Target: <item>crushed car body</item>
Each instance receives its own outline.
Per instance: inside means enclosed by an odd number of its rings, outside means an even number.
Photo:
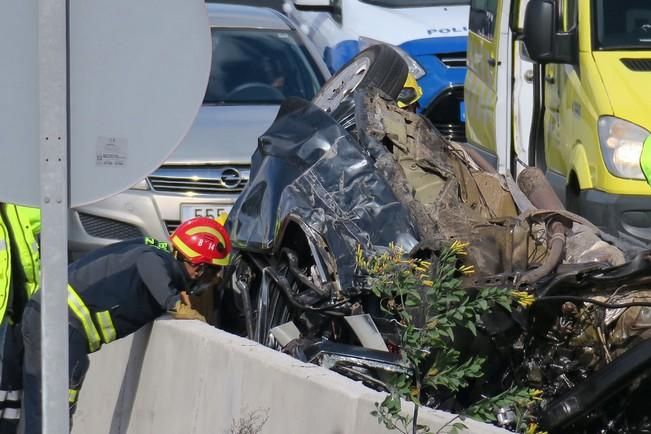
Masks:
[[[382,389],[387,373],[409,371],[400,354],[400,334],[369,289],[355,262],[357,250],[371,256],[395,244],[411,258],[431,258],[445,245],[459,239],[470,244],[463,263],[476,271],[464,279],[464,287],[502,286],[529,292],[536,301],[530,308],[511,311],[496,309],[481,319],[476,336],[459,336],[453,341],[467,355],[479,348],[492,365],[482,381],[462,401],[429,400],[440,408],[457,410],[486,394],[499,393],[505,378],[544,391],[537,415],[542,427],[552,432],[646,432],[651,426],[642,398],[651,385],[646,379],[651,370],[651,252],[636,250],[607,236],[586,220],[565,210],[539,169],[526,169],[516,180],[499,174],[472,151],[444,139],[423,116],[399,109],[394,102],[396,86],[376,82],[350,90],[332,106],[291,98],[283,104],[273,125],[261,137],[252,160],[251,179],[229,215],[228,225],[235,250],[219,307],[221,327]]]

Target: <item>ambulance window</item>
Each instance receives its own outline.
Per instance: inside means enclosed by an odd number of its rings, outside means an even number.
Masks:
[[[595,0],[593,4],[595,9],[594,18],[596,41],[596,49],[609,50],[648,49],[651,45],[651,2],[647,0]]]
[[[487,39],[492,39],[494,35],[495,21],[497,6],[497,0],[472,0],[469,21],[469,30]]]

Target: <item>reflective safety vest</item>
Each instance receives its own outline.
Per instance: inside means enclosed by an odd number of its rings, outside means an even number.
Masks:
[[[22,266],[25,279],[24,285],[27,299],[31,298],[40,286],[40,257],[37,238],[41,226],[39,209],[9,204],[1,204],[4,213],[0,213],[0,322],[4,320],[10,297],[10,291],[12,279],[12,254],[17,254],[19,262]],[[10,235],[14,243],[15,250],[12,253]]]
[[[76,291],[68,284],[68,305],[70,309],[81,324],[87,337],[89,352],[95,352],[101,347],[102,343],[109,343],[117,339],[117,333],[109,311],[95,312],[92,314]]]

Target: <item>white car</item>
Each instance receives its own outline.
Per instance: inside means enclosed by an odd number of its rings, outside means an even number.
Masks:
[[[275,119],[280,103],[287,97],[296,96],[310,100],[329,76],[328,69],[311,43],[284,15],[272,9],[238,5],[207,4],[213,41],[212,68],[204,102],[189,132],[177,149],[159,169],[130,189],[107,199],[72,210],[69,220],[69,243],[71,259],[97,247],[121,240],[145,235],[163,239],[184,220],[197,216],[216,216],[222,212],[228,212],[249,178],[250,159],[257,145],[257,139]]]

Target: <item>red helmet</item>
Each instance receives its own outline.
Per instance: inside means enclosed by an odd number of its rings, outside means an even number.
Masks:
[[[190,263],[195,264],[221,265],[222,266],[228,265],[231,248],[231,243],[230,238],[225,228],[219,223],[211,218],[203,217],[197,217],[186,221],[179,225],[175,231],[171,234],[171,241],[174,248],[186,258]]]

